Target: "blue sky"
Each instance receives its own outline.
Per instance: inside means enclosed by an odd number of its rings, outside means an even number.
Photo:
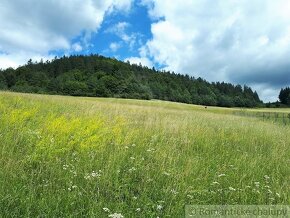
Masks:
[[[50,0],[43,1],[34,0],[0,0],[0,68],[16,67],[25,63],[29,60],[51,59],[57,56],[77,54],[88,54],[95,53],[133,63],[141,63],[150,67],[182,73],[212,81],[223,81],[238,84],[248,84],[256,90],[264,101],[276,101],[280,88],[290,85],[290,0],[182,0],[178,1],[166,0]]]
[[[124,60],[133,56],[139,56],[139,48],[144,44],[150,39],[152,38],[151,29],[151,20],[148,15],[147,7],[136,2],[134,2],[130,11],[126,13],[121,11],[114,12],[105,16],[103,21],[98,32],[92,33],[90,40],[89,40],[91,45],[87,47],[83,50],[78,52],[72,52],[75,54],[87,54],[96,53],[101,54],[105,56],[114,57],[118,59]],[[85,34],[82,34],[71,41],[75,43],[81,42]],[[63,55],[66,51],[58,51],[58,55]],[[124,40],[125,37],[128,37],[128,41]]]

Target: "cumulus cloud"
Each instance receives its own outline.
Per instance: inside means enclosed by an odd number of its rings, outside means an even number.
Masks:
[[[133,32],[134,33],[127,33],[129,32],[128,29],[131,25],[127,22],[118,22],[117,24],[113,25],[104,32],[109,33],[116,35],[122,40],[122,43],[128,44],[130,49],[133,49],[134,47],[137,43],[140,44],[138,40],[138,39],[141,35],[141,34]]]
[[[132,64],[137,64],[137,65],[141,64],[142,66],[146,66],[150,68],[154,67],[153,66],[153,64],[148,58],[144,57],[132,57],[125,59],[125,61],[129,61]]]
[[[81,47],[80,43],[75,43],[72,45],[72,49],[77,52],[79,52],[83,50],[82,45]]]
[[[142,50],[146,50],[146,55],[154,60],[154,62],[165,65],[167,69],[202,77],[212,81],[226,81],[236,83],[245,83],[257,87],[259,92],[264,98],[264,100],[274,100],[273,94],[269,94],[281,87],[290,84],[290,61],[289,57],[290,51],[290,0],[245,0],[241,1],[237,0],[185,0],[181,1],[161,0],[143,0],[143,4],[147,5],[149,9],[149,15],[155,20],[159,18],[151,27],[153,38],[149,40]]]
[[[127,29],[130,25],[129,23],[125,22],[118,22],[118,23],[112,26],[106,30],[107,33],[111,33],[116,35],[121,38],[124,42],[129,43],[132,38],[131,36],[130,36],[126,33]]]
[[[24,57],[41,56],[47,56],[49,51],[62,49],[79,51],[82,49],[80,44],[71,45],[72,38],[76,37],[82,33],[87,37],[92,32],[97,32],[104,18],[105,14],[112,13],[117,10],[128,11],[132,5],[132,0],[106,0],[102,1],[88,0],[72,0],[66,1],[62,0],[58,1],[52,0],[41,1],[35,0],[1,0],[0,5],[0,50],[3,54],[0,54],[0,68],[9,65],[9,61],[22,63]],[[23,54],[23,58],[13,58],[14,55]],[[6,59],[11,56],[13,59]],[[32,54],[32,56],[27,56]]]
[[[127,22],[118,22],[118,23],[114,25],[109,28],[108,28],[106,32],[113,33],[114,33],[119,36],[122,37],[122,36],[127,34],[125,33],[126,29],[131,25]]]
[[[121,48],[121,44],[119,43],[114,42],[109,45],[111,46],[109,46],[112,52],[116,52],[117,50]]]
[[[45,55],[37,54],[24,51],[26,52],[12,53],[13,54],[4,53],[0,54],[0,68],[4,69],[12,67],[12,68],[16,68],[25,63],[30,59],[32,59],[33,61],[37,61],[39,62],[41,60],[45,61],[47,60],[51,60],[55,57],[52,55],[48,55],[50,54]]]

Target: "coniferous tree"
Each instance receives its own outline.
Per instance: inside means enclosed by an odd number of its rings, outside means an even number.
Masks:
[[[287,87],[283,89],[284,88],[282,88],[279,95],[279,99],[281,103],[289,106],[290,104],[290,87]]]
[[[255,107],[261,104],[258,94],[249,87],[222,82],[210,83],[201,78],[195,78],[188,75],[184,75],[166,71],[159,71],[154,68],[150,69],[139,64],[135,64],[125,63],[118,60],[97,55],[84,56],[80,55],[73,55],[75,56],[56,58],[50,61],[36,63],[31,60],[25,65],[14,70],[12,68],[0,71],[0,89],[7,89],[15,91],[24,92],[42,93],[68,95],[85,96],[133,98],[142,99],[157,99],[212,106],[235,107]],[[285,95],[283,90],[282,97]]]

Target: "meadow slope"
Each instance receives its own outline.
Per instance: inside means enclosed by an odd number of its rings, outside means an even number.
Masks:
[[[189,105],[158,101],[148,101],[35,95],[4,92],[0,93],[0,217],[108,217],[116,212],[125,217],[183,217],[185,204],[290,204],[290,127],[263,121],[254,118],[234,116],[231,109],[209,108],[207,110],[200,106]]]

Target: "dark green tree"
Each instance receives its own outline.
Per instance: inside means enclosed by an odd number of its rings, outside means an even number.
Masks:
[[[0,71],[0,89],[4,90],[8,88],[7,83],[2,71]]]
[[[279,99],[281,103],[286,105],[290,106],[290,87],[285,87],[287,88],[282,88],[279,94]]]
[[[45,62],[41,61],[38,63],[31,60],[25,65],[14,70],[12,68],[0,71],[0,89],[5,89],[23,92],[33,92],[55,94],[86,96],[113,97],[147,99],[156,99],[198,104],[229,107],[252,107],[259,106],[261,102],[257,93],[247,86],[235,85],[223,82],[210,83],[200,77],[196,79],[188,75],[184,75],[166,71],[159,71],[154,68],[152,69],[142,65],[119,61],[113,58],[108,58],[98,55],[82,56],[84,55],[74,55],[69,57],[64,56],[53,60]]]

